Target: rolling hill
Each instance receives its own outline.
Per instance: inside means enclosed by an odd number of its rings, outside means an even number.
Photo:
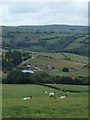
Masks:
[[[75,77],[80,76],[87,77],[88,75],[88,58],[84,56],[74,54],[66,53],[53,53],[37,52],[32,52],[32,55],[33,59],[29,58],[31,59],[26,60],[23,65],[26,63],[27,64],[29,64],[39,66],[45,66],[49,64],[50,64],[55,68],[50,71],[46,71],[50,74],[53,75],[68,76],[70,77],[74,76]],[[68,72],[64,72],[61,70],[65,67],[69,68],[70,71]]]
[[[41,52],[61,52],[72,53],[76,54],[83,55],[87,56],[88,54],[88,46],[89,44],[87,32],[87,26],[78,26],[60,25],[46,25],[44,26],[2,26],[2,47],[4,48],[8,47],[9,48],[15,48],[15,49],[19,48],[25,50]]]

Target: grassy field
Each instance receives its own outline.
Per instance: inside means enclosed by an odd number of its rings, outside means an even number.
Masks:
[[[84,56],[72,54],[68,53],[64,53],[64,55],[68,57],[70,60],[79,62],[84,63],[88,63],[88,58]]]
[[[32,52],[32,54],[40,55],[47,56],[54,58],[66,59],[65,58],[65,56],[61,53],[53,53],[41,52]]]
[[[77,42],[78,43],[74,42],[76,43],[72,43],[68,45],[65,49],[67,50],[67,49],[71,50],[72,49],[79,48],[84,45],[83,44],[82,42],[82,44]]]
[[[40,52],[32,52],[32,56],[33,54],[40,55],[48,56],[54,58],[58,59],[56,58],[61,59],[66,59],[66,57],[71,60],[74,61],[84,63],[88,63],[88,58],[86,56],[76,55],[78,54],[65,53],[54,53]]]
[[[7,118],[11,117],[16,118],[87,118],[88,116],[88,92],[83,92],[88,90],[88,88],[87,86],[65,85],[53,85],[64,89],[71,90],[77,90],[84,91],[80,93],[74,92],[76,93],[67,93],[60,91],[58,91],[54,89],[42,86],[36,85],[3,85],[3,101],[2,99],[3,105],[2,103],[3,109],[3,118]],[[44,93],[45,89],[48,93],[51,92],[56,91],[56,99],[50,99],[48,95]],[[23,97],[28,96],[29,96],[32,95],[32,100],[28,101],[23,101]],[[58,97],[68,94],[68,97],[65,99],[61,99]]]
[[[69,67],[75,67],[73,68],[83,67],[88,61],[87,62],[87,57],[75,55],[73,54],[67,54],[63,53],[65,54],[57,53],[42,53],[38,52],[36,53],[37,52],[33,53],[33,54],[37,54],[36,55],[34,59],[30,59],[30,61],[28,61],[28,65],[30,63],[36,65],[34,64],[39,65],[44,65],[51,64],[55,66],[56,68]],[[71,60],[66,60],[66,57],[69,59]],[[39,57],[36,56],[40,55]],[[76,58],[75,60],[73,59]]]
[[[32,52],[32,56],[34,56],[34,59],[32,59],[28,60],[27,64],[30,64],[39,66],[44,65],[44,66],[50,64],[55,67],[54,68],[54,69],[50,71],[49,72],[49,73],[54,75],[69,76],[88,76],[88,69],[87,67],[83,67],[88,63],[88,58],[83,56],[73,54],[67,53],[53,53],[37,52]],[[65,67],[67,67],[71,70],[68,72],[64,72],[61,70]]]
[[[34,59],[30,59],[26,60],[27,61],[22,63],[25,63],[35,65],[40,66],[44,65],[43,66],[50,64],[55,67],[54,68],[54,69],[50,71],[46,71],[49,73],[53,75],[69,76],[71,76],[72,78],[72,76],[76,77],[77,76],[81,76],[85,77],[88,76],[88,67],[84,67],[88,64],[88,58],[84,56],[74,54],[68,53],[53,53],[41,52],[37,52],[25,51],[32,54],[32,58]],[[71,70],[68,72],[64,72],[61,70],[65,67],[67,67]],[[4,73],[2,74],[3,78],[6,78],[6,75],[8,74]],[[5,50],[2,51],[5,52]],[[23,50],[22,53],[24,52]]]
[[[39,57],[41,58],[30,59],[32,60],[28,61],[28,64],[32,64],[36,65],[34,64],[39,65],[46,65],[51,64],[56,68],[70,67],[77,68],[78,67],[79,68],[84,67],[82,66],[86,64],[74,62],[66,60],[55,59],[51,58],[45,58]]]
[[[63,72],[60,68],[59,70],[55,69],[50,72],[50,74],[55,75],[67,76],[72,77],[72,76],[75,77],[80,76],[85,77],[89,76],[88,72],[88,68],[86,66],[85,68],[77,69],[71,68],[73,69],[69,72]]]

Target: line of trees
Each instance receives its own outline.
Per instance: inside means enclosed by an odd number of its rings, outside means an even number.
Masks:
[[[32,57],[31,56],[29,53],[25,52],[23,53],[17,50],[9,50],[7,51],[6,52],[2,54],[2,69],[5,70],[12,70],[13,68],[14,67],[21,63],[23,60],[26,60]]]
[[[37,72],[33,74],[27,73],[22,73],[24,72],[17,70],[16,70],[9,72],[9,73],[6,78],[2,80],[2,83],[5,84],[31,84],[40,83],[47,84],[45,83],[50,84],[48,83],[52,84],[50,83],[55,84],[69,84],[84,85],[90,85],[90,81],[88,77],[78,77],[74,78],[70,77],[64,77],[64,76],[62,77],[58,75],[59,76],[52,76],[49,74],[45,72]]]

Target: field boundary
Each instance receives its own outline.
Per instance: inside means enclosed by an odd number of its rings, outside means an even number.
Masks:
[[[90,90],[86,91],[78,91],[80,90],[77,91],[73,90],[69,90],[61,89],[57,87],[50,85],[39,83],[35,83],[35,84],[47,87],[52,88],[56,90],[62,91],[65,92],[73,92],[77,93],[84,92],[90,92]]]

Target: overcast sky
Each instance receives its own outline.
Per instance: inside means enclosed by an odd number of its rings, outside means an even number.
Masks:
[[[86,0],[82,2],[80,0],[73,2],[71,0],[65,1],[67,0],[63,0],[64,2],[57,1],[51,2],[29,2],[26,0],[26,2],[24,1],[22,2],[18,1],[13,3],[9,2],[4,2],[1,4],[0,5],[0,25],[9,25],[7,26],[16,25],[42,25],[57,24],[61,24],[78,25],[88,25],[88,1]]]

